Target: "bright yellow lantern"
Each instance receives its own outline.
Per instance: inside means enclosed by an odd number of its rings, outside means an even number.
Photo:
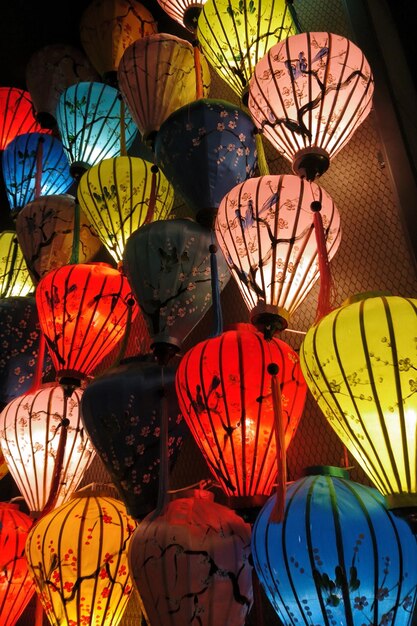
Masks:
[[[0,233],[0,298],[20,296],[25,296],[34,291],[35,288],[27,267],[16,233],[17,232],[6,230]]]
[[[417,299],[392,296],[365,294],[351,299],[348,303],[332,312],[308,330],[300,349],[300,361],[307,384],[330,425],[376,487],[386,498],[390,509],[403,509],[417,506],[417,342]]]

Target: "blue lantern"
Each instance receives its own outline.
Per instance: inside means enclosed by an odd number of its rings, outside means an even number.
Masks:
[[[119,156],[129,148],[139,131],[128,111],[124,106],[120,92],[115,88],[107,84],[96,82],[80,82],[69,87],[61,94],[57,107],[56,113],[57,125],[61,134],[63,144],[70,166],[71,175],[77,180],[87,168],[97,164],[104,159]]]
[[[250,117],[237,106],[226,101],[210,99],[201,99],[182,107],[170,115],[161,126],[156,136],[155,145],[156,158],[165,175],[193,212],[196,220],[201,223],[211,225],[222,199],[230,189],[253,175],[256,163],[256,152],[255,127]]]
[[[386,509],[383,496],[375,489],[349,480],[346,470],[327,468],[311,468],[313,473],[290,484],[287,489],[285,514],[282,523],[271,522],[270,517],[274,504],[274,496],[270,498],[261,511],[254,525],[252,537],[252,551],[255,569],[267,596],[283,624],[288,625],[365,626],[411,626],[416,600],[417,578],[417,542],[406,521],[396,517]]]
[[[42,133],[33,132],[19,135],[12,141],[8,145],[3,152],[2,159],[3,174],[6,192],[12,215],[16,215],[20,209],[40,196],[65,193],[69,190],[73,182],[70,172],[69,164],[61,141],[53,136]]]

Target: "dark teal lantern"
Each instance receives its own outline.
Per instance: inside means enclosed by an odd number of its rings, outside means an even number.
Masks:
[[[235,105],[226,101],[210,99],[201,99],[182,107],[170,115],[160,127],[155,140],[155,153],[157,161],[167,178],[183,199],[197,221],[207,225],[211,225],[222,199],[230,189],[253,175],[256,164],[256,154],[255,127],[249,115]]]
[[[346,472],[337,468],[311,468],[312,473],[290,484],[287,489],[285,514],[282,523],[271,522],[270,517],[274,504],[274,496],[270,498],[261,511],[254,525],[252,537],[252,552],[256,573],[276,613],[285,626],[411,626],[416,600],[417,578],[417,546],[416,539],[407,523],[390,513],[386,508],[383,497],[376,489],[349,480]]]

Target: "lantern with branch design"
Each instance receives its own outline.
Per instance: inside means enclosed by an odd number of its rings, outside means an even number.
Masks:
[[[0,232],[0,298],[25,296],[34,291],[34,285],[31,277],[15,231],[5,231]]]

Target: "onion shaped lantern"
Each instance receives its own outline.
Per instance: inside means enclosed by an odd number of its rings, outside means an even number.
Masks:
[[[48,130],[44,130],[36,120],[34,113],[34,106],[29,92],[15,87],[0,87],[0,150],[3,151],[8,145],[12,141],[19,135],[28,133],[49,132]]]
[[[45,46],[35,51],[31,56],[26,66],[25,74],[26,84],[32,100],[35,111],[35,118],[42,128],[51,129],[56,128],[56,121],[55,112],[61,93],[70,86],[79,82],[88,81],[99,81],[100,77],[83,52],[75,47],[67,44],[55,44]]]
[[[117,626],[121,621],[133,589],[132,579],[128,567],[128,548],[136,523],[127,513],[122,502],[93,487],[87,487],[73,494],[70,500],[42,517],[30,531],[26,544],[26,555],[39,599],[51,625],[93,624],[97,626]]]
[[[61,385],[76,386],[83,380],[89,377],[107,354],[111,352],[123,338],[128,319],[133,320],[137,313],[137,307],[127,280],[119,271],[104,263],[93,263],[89,264],[70,264],[49,272],[38,283],[35,295],[40,325]]]
[[[18,240],[16,232],[5,230],[0,233],[0,298],[25,296],[34,291],[34,285],[32,280]]]
[[[196,64],[194,50],[191,43],[176,36],[164,33],[158,33],[136,41],[127,48],[121,59],[118,70],[118,84],[128,108],[144,140],[151,143],[163,122],[177,109],[196,100],[199,80],[202,84],[202,97],[207,97],[211,81],[208,63],[202,55],[200,59],[200,63]]]
[[[196,31],[199,15],[206,0],[158,0],[158,3],[167,15],[193,33]]]
[[[203,54],[213,69],[244,102],[246,101],[249,82],[257,63],[274,44],[296,32],[288,2],[284,0],[207,0],[198,18],[197,29],[197,38]]]
[[[99,235],[102,242],[116,262],[122,261],[126,241],[132,233],[145,223],[168,218],[174,204],[174,189],[161,170],[150,162],[141,158],[126,156],[122,156],[111,159],[106,159],[86,171],[81,178],[77,190],[78,201]]]
[[[310,180],[322,174],[328,169],[330,162],[350,139],[355,131],[370,113],[374,86],[372,71],[362,52],[355,44],[344,37],[326,32],[309,32],[291,36],[271,47],[257,65],[250,82],[248,106],[255,124],[281,155],[291,162],[295,173]]]
[[[94,457],[94,449],[83,429],[80,412],[81,406],[82,390],[78,389],[68,398],[61,386],[55,383],[42,384],[34,391],[29,391],[11,401],[0,413],[0,445],[10,472],[31,513],[36,517],[50,509],[61,504],[68,499],[78,486],[84,474]]]
[[[185,438],[188,434],[188,429],[179,411],[175,390],[175,370],[171,367],[166,367],[162,370],[161,366],[143,357],[132,357],[122,361],[118,366],[109,369],[105,374],[95,377],[85,390],[82,401],[82,418],[84,426],[99,456],[128,511],[136,519],[140,519],[157,507],[157,500],[161,467],[161,437],[163,413],[162,394],[164,394],[168,408],[168,424],[167,453],[170,471],[173,469]]]
[[[131,146],[137,134],[137,127],[122,102],[120,92],[116,88],[103,83],[86,81],[78,83],[69,87],[61,94],[56,111],[57,125],[61,135],[64,150],[70,165],[70,172],[74,179],[78,180],[85,170],[104,159],[119,156],[123,151]]]
[[[117,82],[117,70],[122,56],[126,48],[138,39],[149,36],[157,32],[157,24],[150,11],[141,3],[136,0],[92,0],[82,14],[79,26],[81,44],[90,61],[105,82],[115,86]]]
[[[290,317],[303,301],[319,277],[319,251],[316,238],[315,222],[316,208],[320,207],[321,218],[324,228],[325,245],[328,259],[332,258],[337,251],[341,238],[340,215],[331,197],[323,188],[314,183],[308,183],[293,175],[267,175],[249,179],[231,189],[221,201],[216,218],[215,227],[218,243],[224,254],[255,325],[264,318],[276,319],[279,327],[285,328]]]
[[[386,508],[383,497],[376,489],[348,480],[347,472],[337,468],[310,468],[313,473],[288,485],[285,514],[282,523],[270,523],[274,497],[270,498],[256,519],[252,533],[252,554],[256,572],[269,600],[283,624],[348,624],[352,626],[371,624],[378,626],[411,626],[417,594],[417,574],[415,566],[417,551],[415,538],[406,523],[392,515]]]
[[[14,218],[22,207],[41,196],[64,193],[68,191],[73,182],[68,161],[61,140],[49,135],[38,133],[28,133],[17,136],[7,147],[4,151],[2,157],[3,174],[6,192],[12,216]]]
[[[177,367],[176,384],[179,406],[194,438],[204,457],[211,472],[229,499],[233,508],[246,509],[262,504],[271,493],[277,480],[282,481],[283,476],[277,476],[279,469],[285,471],[285,463],[277,463],[288,447],[298,426],[305,403],[307,387],[303,378],[297,354],[287,343],[275,337],[268,341],[249,324],[240,324],[235,328],[199,343],[185,353]],[[276,397],[275,382],[279,385],[281,411],[278,415],[275,410]]]
[[[164,122],[157,133],[155,143],[155,153],[157,161],[170,181],[192,211],[197,221],[211,226],[221,200],[230,189],[253,175],[256,164],[256,153],[255,128],[250,117],[238,107],[224,100],[200,99],[173,112]]]
[[[35,592],[34,583],[29,573],[27,561],[25,555],[25,545],[28,534],[33,524],[33,520],[19,509],[18,504],[0,502],[0,626],[15,626]]]
[[[212,294],[210,248],[212,244],[212,233],[192,220],[179,218],[170,220],[161,220],[146,224],[133,233],[127,240],[123,258],[123,269],[134,292],[148,328],[151,339],[151,346],[158,359],[168,358],[178,351],[186,338],[210,307],[213,299]],[[222,254],[218,256],[218,269],[219,289],[224,288],[231,275]]]
[[[206,626],[214,623],[218,626],[243,626],[253,602],[252,583],[252,567],[250,561],[251,528],[242,518],[228,508],[215,502],[212,493],[202,490],[190,490],[169,502],[164,512],[157,516],[149,514],[134,532],[129,548],[128,556],[130,570],[150,624],[154,626],[181,626],[192,623],[197,617],[199,624]]]
[[[330,425],[378,490],[386,497],[389,507],[405,514],[417,508],[417,477],[415,469],[417,461],[417,398],[414,392],[415,337],[417,333],[417,299],[371,294],[362,294],[355,297],[323,318],[319,323],[309,329],[300,347],[300,361],[308,386]]]
[[[79,263],[89,263],[101,249],[101,242],[89,220],[76,204],[74,196],[67,194],[52,194],[47,196],[42,196],[24,206],[16,216],[16,235],[33,282],[37,284],[41,278],[49,272],[70,263],[75,253]]]

